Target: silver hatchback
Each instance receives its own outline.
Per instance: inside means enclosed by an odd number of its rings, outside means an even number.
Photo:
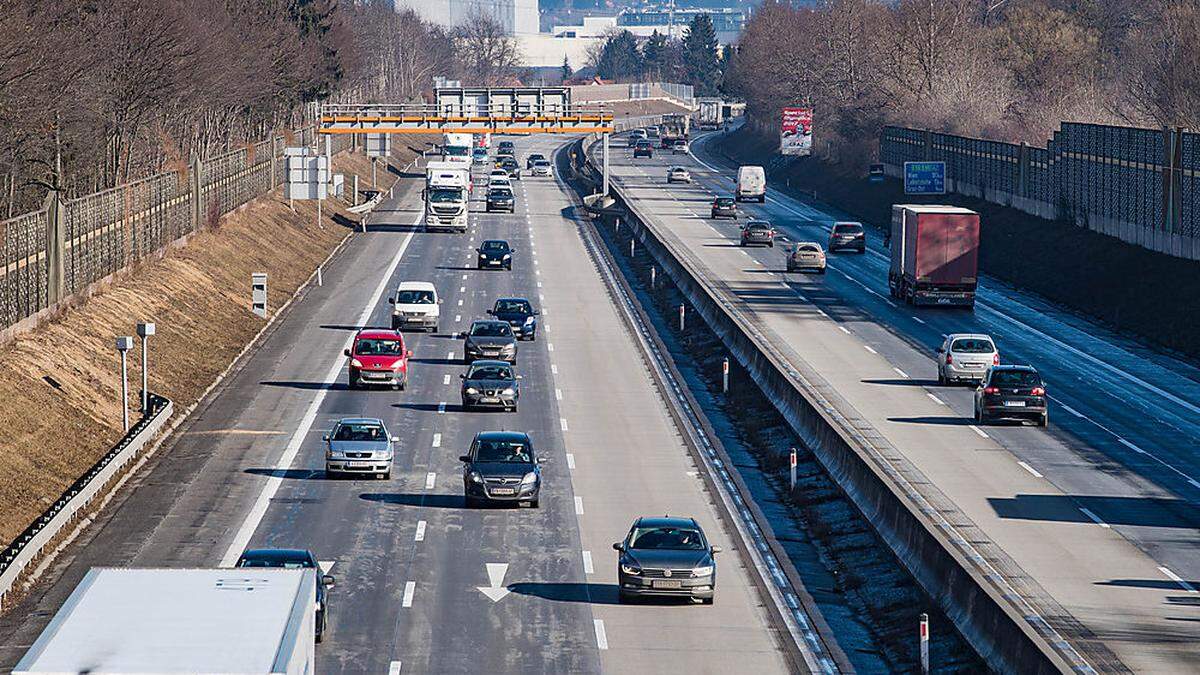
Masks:
[[[390,435],[381,419],[374,418],[343,418],[323,437],[326,444],[325,471],[328,477],[354,473],[376,475],[387,480],[391,476],[394,453],[393,444],[400,440]]]
[[[1000,357],[994,341],[988,334],[949,334],[936,351],[938,383],[944,385],[962,381],[977,382],[982,380],[991,367],[1000,364]]]

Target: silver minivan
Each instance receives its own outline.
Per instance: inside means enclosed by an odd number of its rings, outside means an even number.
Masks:
[[[1000,357],[994,341],[988,334],[967,334],[948,334],[936,351],[938,383],[944,385],[962,381],[981,382],[990,367],[1000,364]]]

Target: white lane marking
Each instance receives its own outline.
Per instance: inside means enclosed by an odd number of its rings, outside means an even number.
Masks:
[[[465,280],[469,277],[468,276],[467,274],[463,274],[462,277],[463,280]]]
[[[402,607],[408,608],[412,606],[413,601],[413,597],[415,593],[415,582],[411,581],[407,581],[405,587],[402,602]]]
[[[1168,568],[1159,565],[1158,570],[1166,576],[1177,583],[1189,593],[1198,593],[1197,589],[1190,583],[1181,578]]]
[[[838,325],[838,329],[840,330],[844,333],[849,335],[850,331],[843,326]]]
[[[459,292],[465,292],[465,286],[461,286]]]
[[[446,410],[446,402],[439,402],[437,410],[438,414],[444,414]]]
[[[545,299],[543,294],[539,292],[538,297],[540,302],[544,303]],[[545,311],[543,308],[543,313],[545,313]]]
[[[584,513],[583,501],[581,496],[574,496],[575,513],[578,515],[583,515]]]
[[[508,567],[508,563],[486,563],[485,567],[489,582],[488,586],[475,587],[495,603],[507,596],[511,592],[502,584]]]
[[[926,321],[916,316],[912,316],[912,319],[917,322],[925,326],[926,322]]]
[[[554,347],[553,343],[548,342],[547,344],[547,348],[549,352],[553,352],[554,351]]]
[[[1068,413],[1073,415],[1077,417],[1083,418],[1085,416],[1073,408],[1063,403],[1059,402],[1059,406]]]
[[[970,429],[978,435],[983,438],[991,438],[984,431],[975,425],[968,425]]]
[[[594,570],[592,556],[590,551],[584,550],[582,552],[583,566],[585,574],[593,574]]]
[[[453,351],[449,351],[447,355],[447,360],[454,360],[454,356],[455,352]]]
[[[464,304],[462,299],[459,299],[457,303],[457,305],[461,307]]]
[[[424,541],[427,524],[425,520],[418,521],[414,538],[414,541],[419,542]]]
[[[1098,517],[1098,516],[1087,508],[1079,507],[1079,510],[1095,523],[1103,528],[1110,529],[1111,526]]]
[[[873,354],[877,354],[878,353],[875,349],[868,345],[864,345],[864,349]]]
[[[442,433],[435,433],[433,435],[431,447],[436,448],[441,447]]]
[[[456,315],[455,318],[455,322],[461,322],[461,315]]]
[[[566,418],[561,418],[560,416],[560,423],[561,429],[562,431],[566,431],[568,430],[568,426]]]
[[[1044,478],[1044,475],[1039,472],[1026,462],[1018,460],[1018,464],[1024,469],[1035,477],[1038,478]]]
[[[451,377],[449,374],[445,374],[443,380],[444,385],[449,385],[451,382]]]
[[[603,619],[594,619],[594,626],[598,649],[603,650],[608,650],[608,644]]]
[[[551,370],[553,374],[558,374],[558,370],[556,364],[551,364]]]
[[[436,472],[428,472],[426,478],[425,485],[425,489],[432,489],[435,487],[436,479]]]
[[[944,406],[947,404],[939,398],[933,394],[927,392],[927,396],[933,401],[938,404]]]
[[[557,388],[555,390],[555,394],[556,400],[561,401],[562,399],[562,393],[561,389]]]
[[[908,378],[909,376],[902,370],[898,368],[894,367],[893,366],[893,371],[898,375],[903,378]]]
[[[544,287],[543,286],[542,282],[540,281],[537,282],[537,287],[540,288]]]
[[[402,662],[398,660],[394,661],[391,661],[389,665],[388,675],[400,675],[402,667]]]
[[[1145,450],[1121,437],[1118,437],[1117,440],[1120,443],[1141,454],[1149,454]]]
[[[575,470],[575,459],[573,453],[566,453],[567,466],[569,470]]]
[[[329,390],[327,386],[316,393],[275,467],[280,472],[268,478],[255,502],[236,532],[219,565],[223,567],[232,567],[247,545],[265,515],[270,503],[283,481],[282,473],[291,467],[311,427],[315,421],[317,413]],[[408,233],[373,293],[354,324],[364,326],[372,311],[378,304],[415,234],[415,230]],[[336,350],[338,354],[324,380],[325,385],[330,385],[340,376],[345,360],[341,350]],[[350,348],[353,336],[348,336],[343,349]]]

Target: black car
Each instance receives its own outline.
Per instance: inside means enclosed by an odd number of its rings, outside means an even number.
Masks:
[[[737,211],[735,199],[731,197],[718,197],[712,202],[711,209],[711,219],[726,217],[737,220]]]
[[[512,270],[512,256],[516,251],[509,246],[507,240],[485,240],[477,250],[478,254],[477,269],[501,269]]]
[[[494,186],[488,190],[486,200],[486,212],[501,211],[507,211],[511,213],[515,212],[515,198],[511,189],[506,187],[498,186]]]
[[[635,521],[625,539],[612,545],[618,553],[618,596],[620,602],[627,602],[634,597],[647,596],[665,596],[697,598],[706,604],[712,604],[715,597],[716,566],[714,557],[721,549],[710,545],[698,523],[692,518],[664,517],[642,517]]]
[[[516,338],[511,328],[507,322],[496,320],[475,320],[464,334],[464,359],[469,364],[478,359],[493,359],[505,361],[516,365],[518,349]]]
[[[634,147],[633,156],[635,158],[642,157],[653,158],[653,147],[649,140],[639,140]]]
[[[517,412],[520,393],[518,380],[521,378],[513,373],[513,368],[508,362],[497,360],[478,360],[473,362],[467,372],[459,376],[462,380],[461,395],[463,408],[482,407],[495,407]]]
[[[534,153],[527,156],[526,161],[526,169],[532,169],[535,163],[546,160],[545,156],[539,153]]]
[[[316,569],[319,577],[316,587],[316,613],[315,642],[321,642],[327,629],[328,619],[328,610],[327,589],[334,587],[335,580],[333,576],[321,573],[319,564],[315,556],[311,551],[300,549],[248,549],[240,556],[235,566],[239,568],[293,568]]]
[[[498,153],[511,155],[515,150],[515,147],[513,141],[500,141],[497,146],[497,151]]]
[[[458,458],[464,463],[463,472],[464,496],[468,506],[491,502],[515,502],[538,508],[541,483],[540,461],[536,454],[530,437],[522,432],[500,431],[479,432],[475,437],[468,453]]]
[[[831,231],[827,250],[832,253],[840,249],[852,249],[861,254],[865,252],[866,245],[864,228],[861,224],[850,222],[834,223]]]
[[[534,309],[529,301],[524,298],[511,297],[498,299],[492,309],[487,312],[490,316],[508,323],[520,340],[534,340],[536,336],[538,311]]]
[[[521,169],[519,163],[512,157],[504,157],[500,162],[498,167],[506,171],[512,180],[521,180]]]
[[[1045,384],[1037,371],[1032,366],[1014,365],[997,365],[989,370],[976,390],[974,398],[974,416],[977,423],[983,424],[995,419],[1033,419],[1041,428],[1048,425],[1048,411]]]

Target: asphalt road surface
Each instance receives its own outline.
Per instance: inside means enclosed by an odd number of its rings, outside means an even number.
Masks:
[[[420,232],[419,180],[409,179],[374,214],[370,233],[356,236],[324,272],[324,286],[310,289],[238,369],[199,406],[188,423],[125,488],[93,526],[50,566],[37,590],[0,620],[0,671],[12,667],[91,566],[209,566],[232,563],[245,546],[310,547],[338,582],[329,595],[330,632],[317,650],[319,671],[358,673],[545,672],[765,673],[789,671],[782,628],[774,626],[748,570],[741,567],[730,530],[719,518],[635,345],[618,317],[571,221],[570,198],[554,179],[525,177],[517,185],[516,214],[485,214],[478,190],[469,235]],[[664,514],[696,516],[721,553],[715,606],[673,601],[617,605],[614,541],[621,540],[635,516]],[[538,341],[520,343],[521,403],[519,413],[463,412],[458,404],[463,342],[455,336],[503,295],[527,295],[543,313]],[[440,333],[406,335],[414,354],[408,390],[349,390],[342,351],[359,326],[389,324],[388,291],[404,280],[433,281],[443,299]],[[459,457],[476,432],[491,429],[527,430],[546,459],[540,508],[465,508]],[[324,473],[322,435],[339,417],[379,416],[400,439],[391,480],[329,479]],[[484,238],[507,238],[515,248],[513,272],[475,270],[473,248]],[[561,140],[517,140],[518,153],[551,151]]]
[[[1196,509],[1200,492],[1200,371],[1193,365],[1131,341],[1028,295],[984,277],[976,311],[910,308],[888,296],[887,259],[878,240],[868,241],[868,254],[830,253],[827,275],[789,274],[784,270],[786,244],[814,240],[826,248],[830,223],[839,216],[770,189],[766,204],[739,204],[743,223],[748,215],[770,219],[784,237],[776,248],[739,248],[737,223],[709,219],[712,197],[733,194],[735,167],[712,151],[710,135],[692,141],[692,156],[656,152],[654,158],[634,160],[623,142],[612,143],[612,178],[627,197],[644,204],[653,221],[724,296],[788,358],[813,370],[840,396],[839,409],[851,419],[876,429],[901,455],[896,461],[953,503],[964,527],[980,536],[978,547],[1000,546],[1016,566],[1003,570],[1072,615],[1052,617],[1062,626],[1083,623],[1066,635],[1096,648],[1083,662],[1101,668],[1104,647],[1136,672],[1193,672],[1200,661],[1200,516]],[[1004,362],[1034,364],[1046,379],[1052,403],[1049,430],[1016,424],[973,425],[971,388],[937,386],[933,351],[948,332],[989,332],[996,340]],[[690,168],[694,183],[666,185],[666,169],[673,164]]]

